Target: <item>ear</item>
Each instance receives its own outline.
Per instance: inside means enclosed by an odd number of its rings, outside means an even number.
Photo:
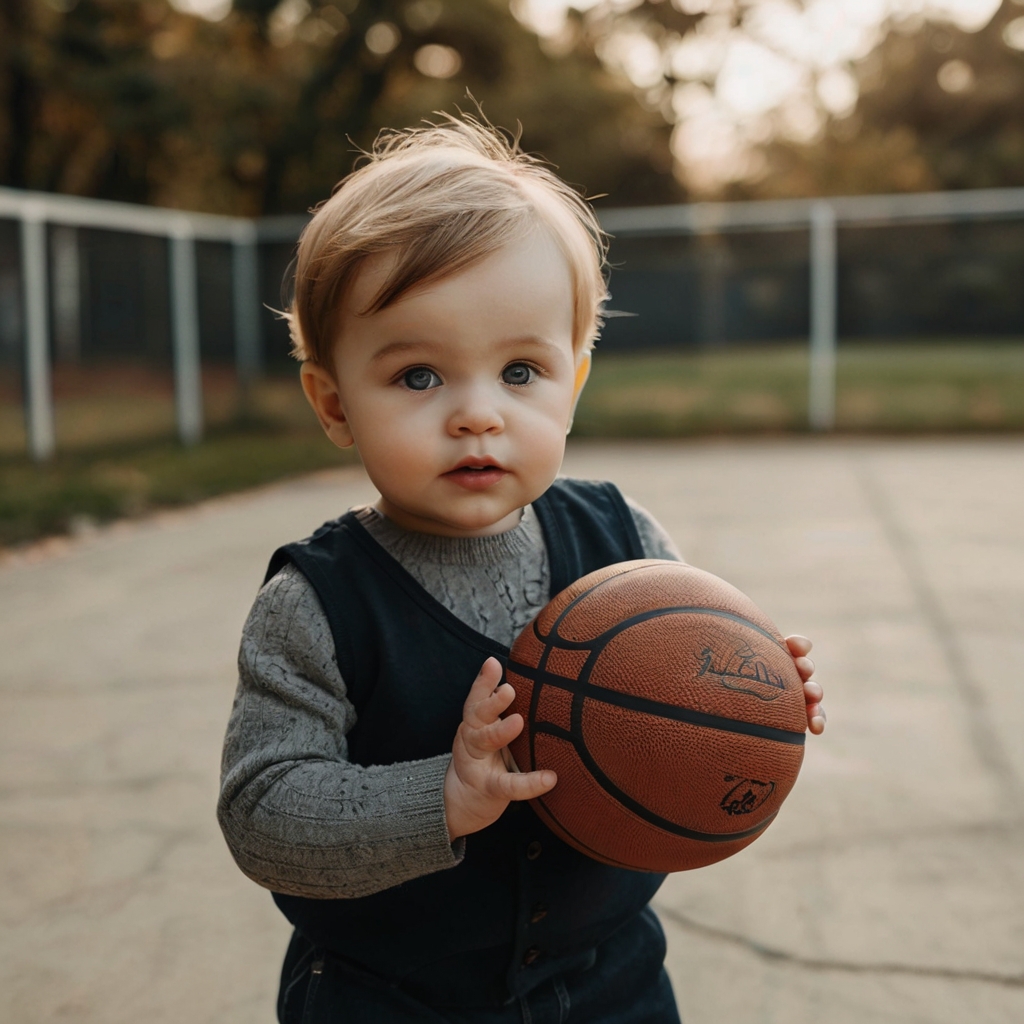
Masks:
[[[592,363],[591,353],[588,351],[581,354],[577,359],[573,395],[573,399],[571,411],[566,433],[570,432],[572,427],[576,409],[581,393],[589,377]]]
[[[337,383],[333,375],[324,367],[305,361],[301,366],[300,377],[303,390],[321,425],[330,440],[340,448],[347,448],[353,445],[354,439],[342,403]]]

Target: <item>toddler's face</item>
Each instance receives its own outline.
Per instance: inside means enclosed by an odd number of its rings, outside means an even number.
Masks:
[[[381,493],[379,509],[405,528],[447,535],[478,535],[501,532],[516,524],[519,509],[543,493],[558,473],[574,405],[578,362],[572,350],[573,309],[570,272],[562,254],[546,232],[536,229],[528,237],[441,281],[416,288],[389,307],[366,317],[352,313],[367,306],[388,272],[387,254],[369,259],[353,284],[342,313],[333,377],[320,368],[304,366],[303,385],[328,434],[338,445],[356,444],[370,478]]]

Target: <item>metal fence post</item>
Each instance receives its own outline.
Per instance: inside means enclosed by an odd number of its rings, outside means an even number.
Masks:
[[[201,440],[203,429],[202,387],[201,374],[198,299],[195,241],[194,233],[187,219],[179,218],[173,225],[170,237],[170,288],[174,357],[175,401],[179,437],[184,444],[191,445]]]
[[[65,225],[55,225],[50,235],[51,273],[51,304],[53,320],[52,329],[55,361],[76,364],[81,361],[81,318],[82,300],[81,296],[82,278],[78,228]]]
[[[832,430],[835,426],[836,404],[836,316],[837,294],[837,235],[835,211],[829,202],[817,201],[811,205],[810,220],[810,339],[808,407],[810,428],[820,431]]]
[[[35,461],[48,460],[55,452],[55,437],[49,337],[49,301],[45,210],[41,204],[28,202],[21,209],[21,257],[24,306],[25,370],[25,405],[28,451]]]
[[[232,272],[234,333],[236,368],[244,393],[255,379],[261,375],[263,367],[260,296],[256,224],[251,221],[237,221],[232,233]]]

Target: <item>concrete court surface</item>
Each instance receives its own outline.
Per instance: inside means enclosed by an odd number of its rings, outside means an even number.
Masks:
[[[669,938],[669,964],[686,1024],[929,1022],[1024,1022],[1024,440],[796,440],[573,446],[566,472],[611,478],[661,518],[691,562],[722,575],[748,592],[785,630],[811,635],[831,719],[824,739],[810,739],[802,777],[777,822],[752,847],[718,866],[670,877],[656,900]],[[0,564],[0,1020],[14,1024],[70,1020],[84,1024],[271,1024],[277,973],[288,930],[266,894],[236,871],[214,822],[219,750],[234,687],[234,657],[239,630],[272,548],[373,495],[361,470],[348,468],[104,530],[82,540],[46,544]]]

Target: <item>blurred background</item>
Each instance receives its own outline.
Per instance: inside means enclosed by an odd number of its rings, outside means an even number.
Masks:
[[[802,775],[777,825],[741,856],[669,879],[655,902],[668,936],[668,962],[686,1024],[950,1024],[1024,1021],[1024,687],[1024,0],[284,0],[0,0],[0,1017],[6,1023],[269,1022],[288,928],[268,897],[234,866],[214,819],[220,747],[237,680],[237,640],[271,550],[375,494],[363,471],[326,441],[302,397],[278,309],[296,239],[308,216],[381,130],[478,103],[592,198],[610,238],[610,312],[566,455],[567,474],[612,479],[663,522],[688,560],[735,583],[782,627],[812,637],[831,721],[824,738],[808,742]]]
[[[10,544],[334,461],[298,394],[283,325],[274,316],[294,242],[310,207],[324,198],[378,131],[479,101],[492,122],[522,133],[522,142],[593,197],[612,237],[612,312],[592,377],[575,428],[583,436],[676,436],[710,432],[1018,430],[1024,423],[1024,193],[1024,111],[1024,5],[1015,0],[518,0],[93,0],[2,0],[0,10],[0,544]]]

